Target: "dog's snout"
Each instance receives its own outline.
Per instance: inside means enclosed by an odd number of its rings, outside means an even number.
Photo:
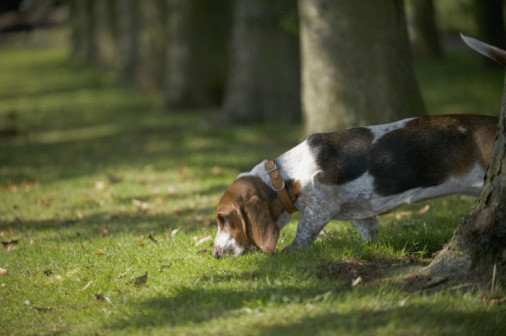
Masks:
[[[218,259],[222,257],[221,256],[217,250],[215,248],[212,253],[212,255],[213,257]]]

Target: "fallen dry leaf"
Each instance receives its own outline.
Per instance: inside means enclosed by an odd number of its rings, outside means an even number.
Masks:
[[[138,277],[132,277],[131,279],[131,283],[132,283],[136,286],[138,286],[146,284],[148,275],[148,273],[146,270],[145,274]]]
[[[358,285],[363,282],[363,278],[360,276],[358,277],[354,280],[353,281],[351,285],[353,287],[357,286]]]
[[[428,203],[426,206],[419,210],[414,213],[418,215],[424,214],[430,209],[430,205]]]
[[[10,239],[6,241],[2,241],[1,244],[2,242],[3,247],[9,249],[7,248],[11,245],[17,244],[19,241],[19,239],[18,239],[12,238],[14,239]]]
[[[38,306],[31,306],[31,308],[36,310],[43,311],[49,311],[54,309],[53,307],[45,306],[46,307]]]
[[[208,227],[212,225],[212,221],[208,219],[202,221],[202,225],[205,227]]]
[[[109,173],[107,176],[109,182],[113,184],[119,183],[123,181],[123,178],[120,176],[113,173]]]
[[[96,226],[98,227],[95,227],[95,231],[102,233],[103,236],[108,235],[108,229],[104,227],[100,226]]]
[[[193,238],[196,240],[198,239],[198,240],[195,244],[195,246],[198,246],[207,241],[211,239],[211,238],[210,234],[209,236],[204,237],[200,239],[199,239],[196,237]]]
[[[99,291],[99,293],[94,294],[95,300],[98,301],[105,301],[109,303],[112,303],[110,299],[109,298],[109,297],[102,295]]]
[[[101,181],[96,181],[95,184],[95,189],[99,191],[103,190],[104,189],[106,185],[105,186],[105,182]]]
[[[148,238],[154,243],[158,243],[158,242],[150,232],[148,235]]]
[[[123,273],[119,274],[117,278],[113,281],[117,282],[122,279],[127,275],[128,272],[129,274],[130,269],[128,269]]]
[[[201,249],[203,250],[199,250],[197,253],[197,254],[202,255],[204,255],[208,254],[209,250],[207,249]]]
[[[138,242],[136,243],[137,245],[143,247],[141,246],[145,246],[145,243],[141,242]]]
[[[390,214],[388,214],[384,217],[393,217],[397,220],[401,220],[403,218],[409,216],[419,216],[426,213],[430,208],[430,207],[429,203],[422,208],[416,211],[406,211],[398,212]]]
[[[80,244],[81,248],[87,252],[89,252],[85,246],[81,243]]]
[[[149,207],[148,203],[144,202],[141,201],[136,199],[132,199],[132,204],[137,207],[141,209],[142,210],[147,210]]]
[[[0,268],[0,276],[3,275],[5,275],[7,272],[7,270],[2,268]]]
[[[107,249],[107,247],[103,249],[98,249],[97,247],[96,251],[98,252],[95,252],[95,255],[104,255],[106,253]]]
[[[162,272],[163,269],[170,268],[171,266],[171,264],[166,264],[164,265],[160,265],[159,268],[159,272]]]
[[[87,289],[93,282],[93,280],[91,280],[79,291],[83,291]]]
[[[203,275],[199,277],[198,280],[201,281],[207,281],[211,280],[211,278],[205,275]]]
[[[8,230],[9,229],[2,228],[0,232],[0,236],[3,236],[1,237],[11,235],[13,234],[13,232]]]
[[[494,297],[496,298],[492,298],[489,300],[489,304],[501,305],[505,303],[506,301],[506,297]]]
[[[180,227],[176,229],[175,229],[172,231],[170,236],[172,237],[174,236],[180,231],[181,227]]]
[[[16,239],[10,239],[7,241],[3,241],[1,242],[3,246],[7,251],[11,251],[15,246],[18,242],[20,240]]]
[[[214,166],[212,169],[212,174],[215,175],[220,175],[222,172],[222,168],[217,166]]]
[[[398,304],[399,307],[404,307],[408,302],[411,298],[411,296],[407,296],[407,297],[401,300]]]

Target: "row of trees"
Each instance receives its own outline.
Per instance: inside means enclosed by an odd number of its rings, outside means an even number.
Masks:
[[[142,91],[163,91],[164,106],[170,109],[221,106],[218,122],[299,122],[302,118],[306,133],[395,120],[406,116],[423,115],[425,111],[413,71],[404,4],[404,0],[218,0],[68,0],[71,6],[72,46],[74,56],[117,71],[119,79],[135,82]],[[441,55],[432,0],[406,0],[413,12],[410,32],[417,54],[433,57]],[[502,0],[468,0],[473,4],[482,38],[502,47],[503,32],[502,9]]]

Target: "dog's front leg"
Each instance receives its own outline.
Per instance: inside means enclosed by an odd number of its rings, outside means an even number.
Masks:
[[[372,241],[374,242],[378,240],[377,235],[377,226],[378,222],[376,218],[377,217],[368,217],[370,218],[360,219],[354,219],[353,222],[358,231],[359,231],[362,241],[366,242],[367,241]]]
[[[316,222],[312,219],[310,220],[303,216],[298,224],[296,236],[291,244],[284,249],[284,251],[300,250],[311,244],[318,236],[323,227],[328,223],[328,220],[324,221],[316,221]]]

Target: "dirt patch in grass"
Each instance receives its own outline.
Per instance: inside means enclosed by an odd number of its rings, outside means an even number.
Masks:
[[[399,260],[361,260],[350,258],[337,261],[325,262],[321,264],[317,272],[317,276],[320,278],[327,278],[341,282],[346,286],[352,286],[360,284],[366,284],[378,281],[387,277],[391,276],[394,271],[399,268],[408,266],[414,262],[414,260],[410,258]]]

